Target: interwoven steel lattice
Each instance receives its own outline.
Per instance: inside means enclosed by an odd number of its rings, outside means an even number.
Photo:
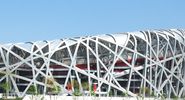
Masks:
[[[125,93],[131,96],[135,96],[139,95],[148,96],[154,95],[156,96],[165,95],[166,97],[170,97],[174,96],[183,97],[185,92],[185,75],[184,77],[185,67],[185,30],[172,29],[170,30],[156,30],[110,34],[65,39],[50,41],[44,41],[21,43],[0,45],[0,82],[10,84],[10,89],[9,93],[16,93],[19,97],[24,96],[32,85],[36,86],[39,93],[44,94],[48,93],[54,85],[60,86],[63,90],[62,92],[75,91],[77,87],[81,93],[90,93],[91,89],[98,95],[121,95]]]

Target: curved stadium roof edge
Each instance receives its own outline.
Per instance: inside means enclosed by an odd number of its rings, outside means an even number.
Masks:
[[[131,34],[139,37],[145,40],[146,40],[146,38],[144,34],[146,32],[153,32],[159,34],[165,38],[165,35],[168,35],[176,38],[177,39],[178,39],[183,42],[183,39],[181,38],[185,37],[185,30],[183,29],[175,29],[163,30],[165,29],[158,30],[154,29],[156,30],[149,30],[141,31],[129,32],[119,33],[107,34],[103,34],[91,36],[77,37],[71,38],[57,39],[48,41],[46,40],[31,42],[32,41],[28,42],[12,43],[0,44],[1,45],[5,47],[9,48],[13,45],[15,45],[20,46],[29,50],[32,46],[34,44],[40,46],[42,46],[48,43],[50,43],[50,45],[55,45],[61,42],[62,41],[64,41],[68,43],[69,44],[73,44],[73,43],[83,39],[86,38],[91,38],[96,37],[107,40],[107,41],[119,44],[121,45],[124,44],[123,39],[124,38],[126,38],[128,34]],[[176,33],[177,34],[172,34],[172,33]]]

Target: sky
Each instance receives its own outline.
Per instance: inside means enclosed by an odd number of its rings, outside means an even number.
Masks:
[[[26,42],[31,41],[46,40],[50,40],[66,38],[83,36],[92,35],[114,33],[129,32],[152,29],[172,29],[176,28],[185,29],[185,0],[0,0],[0,44],[11,43]]]

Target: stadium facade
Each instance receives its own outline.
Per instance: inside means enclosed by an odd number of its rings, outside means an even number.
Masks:
[[[0,84],[9,84],[10,89],[6,93],[16,93],[17,96],[21,97],[29,93],[32,86],[41,94],[48,94],[55,87],[60,87],[63,93],[74,92],[78,92],[84,94],[93,93],[99,96],[112,95],[116,96],[123,95],[138,96],[138,95],[146,97],[147,96],[184,97],[185,95],[185,30],[179,29],[173,29],[169,30],[154,30],[131,32],[112,34],[71,38],[49,41],[44,41],[9,44],[0,44]],[[2,88],[0,91],[3,92]]]

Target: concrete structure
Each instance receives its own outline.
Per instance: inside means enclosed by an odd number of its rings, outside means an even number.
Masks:
[[[80,37],[49,41],[44,41],[9,44],[0,45],[0,83],[8,83],[10,86],[10,91],[7,93],[16,93],[16,96],[23,97],[33,85],[40,94],[49,94],[54,87],[61,87],[63,91],[61,92],[73,91],[71,92],[77,91],[78,93],[87,94],[92,92],[92,89],[98,96],[109,95],[113,95],[118,96],[123,94],[133,96],[141,95],[142,96],[158,96],[163,95],[167,97],[183,97],[185,93],[185,30],[175,29],[169,30],[153,30],[133,32],[100,35],[94,36]]]

